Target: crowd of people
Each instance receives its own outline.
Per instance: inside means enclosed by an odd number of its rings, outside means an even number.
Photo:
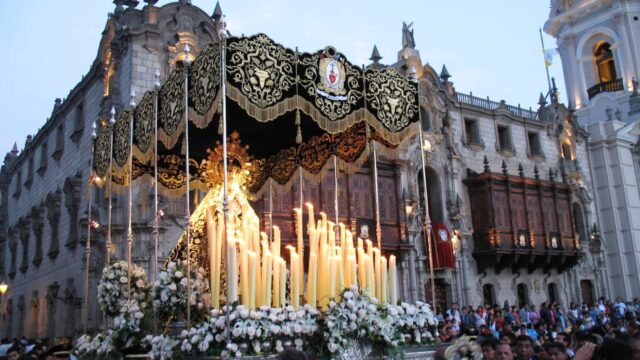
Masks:
[[[568,308],[556,303],[543,302],[537,307],[531,303],[520,306],[510,305],[506,300],[502,306],[497,304],[474,307],[470,306],[459,307],[455,302],[445,311],[441,311],[437,316],[439,321],[438,330],[441,342],[452,342],[461,335],[475,336],[482,349],[484,359],[494,360],[587,360],[591,359],[626,360],[640,360],[640,301],[637,299],[627,302],[618,297],[614,302],[599,298],[597,303],[588,305],[571,303]]]
[[[23,337],[22,339],[15,338],[11,340],[7,339],[3,339],[0,343],[0,359],[13,360],[65,360],[74,358],[71,354],[72,345],[71,344],[71,339],[64,338],[62,339],[57,339],[51,343],[46,341],[36,340],[30,341]]]

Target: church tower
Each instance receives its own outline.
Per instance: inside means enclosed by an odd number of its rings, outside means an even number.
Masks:
[[[629,96],[634,87],[634,82],[640,75],[640,0],[605,0],[601,1],[583,0],[552,0],[549,18],[544,27],[545,31],[556,38],[559,52],[562,59],[569,108],[577,110],[578,119],[583,125],[606,120],[603,111],[609,107],[615,112],[619,109],[622,115],[629,113]]]
[[[595,195],[596,215],[601,226],[600,233],[605,248],[610,277],[609,294],[629,299],[640,296],[640,227],[636,224],[640,214],[640,98],[637,81],[640,76],[640,0],[551,0],[550,16],[543,30],[556,38],[559,52],[561,57],[569,106],[580,127],[588,132],[588,158]]]

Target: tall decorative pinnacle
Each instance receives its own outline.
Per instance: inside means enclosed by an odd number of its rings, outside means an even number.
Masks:
[[[223,14],[220,6],[219,1],[217,1],[215,7],[212,17],[215,21],[219,21],[221,18]]]
[[[552,169],[549,169],[549,181],[554,182],[555,180],[555,178],[554,173]]]
[[[446,67],[447,66],[443,64],[443,66],[441,72],[439,76],[445,83],[449,81],[448,80],[451,76],[448,71]]]
[[[534,165],[534,178],[537,180],[541,179],[540,178],[539,173],[539,169],[538,171],[537,165]]]
[[[518,172],[520,177],[524,177],[524,170],[522,164],[523,163],[519,163],[518,168]]]
[[[508,174],[508,168],[505,161],[503,159],[502,161],[502,170],[504,175],[507,176]]]
[[[116,122],[115,117],[116,111],[114,106],[111,107],[110,113],[111,117],[110,118],[109,123],[111,126],[115,125]]]
[[[541,91],[538,103],[541,107],[544,107],[547,103],[545,97]]]
[[[154,86],[155,90],[159,90],[161,87],[160,76],[160,72],[157,68],[154,73]]]
[[[17,142],[14,142],[14,143],[11,153],[15,155],[17,155],[19,152],[17,145]]]
[[[185,57],[183,62],[185,66],[189,66],[191,61],[190,54],[191,49],[190,48],[189,44],[186,44],[184,48]]]
[[[94,140],[97,138],[97,125],[95,121],[94,123],[93,121],[92,126],[91,138]]]
[[[374,64],[378,64],[379,62],[382,57],[379,52],[376,45],[374,43],[374,45],[371,56],[369,59],[373,61]]]
[[[130,95],[130,100],[129,104],[131,107],[135,107],[136,105],[135,98],[136,94],[134,89],[132,89]]]
[[[484,168],[484,172],[486,173],[490,172],[489,162],[487,157],[485,154],[483,162]]]

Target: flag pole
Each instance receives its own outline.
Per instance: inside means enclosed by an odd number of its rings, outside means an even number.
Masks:
[[[545,60],[545,66],[546,74],[548,85],[548,91],[547,95],[551,95],[551,89],[552,89],[549,71],[546,58],[546,52],[544,43],[543,38],[542,30],[543,29],[539,28],[539,33],[542,47],[544,62]]]

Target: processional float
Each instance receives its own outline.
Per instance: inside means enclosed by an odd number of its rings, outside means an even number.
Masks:
[[[407,79],[391,68],[367,68],[355,66],[332,47],[313,53],[303,53],[283,47],[262,34],[249,37],[226,37],[221,42],[205,46],[193,61],[187,45],[182,68],[172,71],[165,83],[146,93],[137,105],[133,103],[121,110],[117,120],[105,123],[98,131],[93,146],[93,170],[103,185],[128,188],[129,192],[128,262],[131,269],[131,245],[136,245],[131,230],[132,198],[131,187],[142,178],[151,177],[154,185],[154,260],[157,265],[159,233],[158,193],[185,197],[185,231],[167,261],[184,260],[188,268],[196,263],[209,273],[213,307],[238,301],[248,307],[300,305],[300,301],[322,308],[345,287],[357,285],[382,301],[397,302],[396,268],[394,255],[387,260],[381,253],[381,232],[377,183],[375,179],[376,244],[359,237],[340,223],[338,204],[338,171],[354,172],[371,156],[376,175],[378,146],[390,152],[415,134],[422,145],[418,90],[416,79]],[[299,182],[298,207],[294,209],[296,242],[283,249],[279,229],[271,222],[273,187],[287,188]],[[319,182],[330,169],[334,171],[334,221],[322,212],[316,214],[312,204],[304,201],[303,181]],[[249,201],[269,193],[269,225],[261,224]],[[190,192],[195,189],[207,193],[192,212]],[[425,229],[430,230],[428,211],[425,203]],[[109,230],[107,244],[113,244]],[[158,274],[154,264],[152,279]]]

